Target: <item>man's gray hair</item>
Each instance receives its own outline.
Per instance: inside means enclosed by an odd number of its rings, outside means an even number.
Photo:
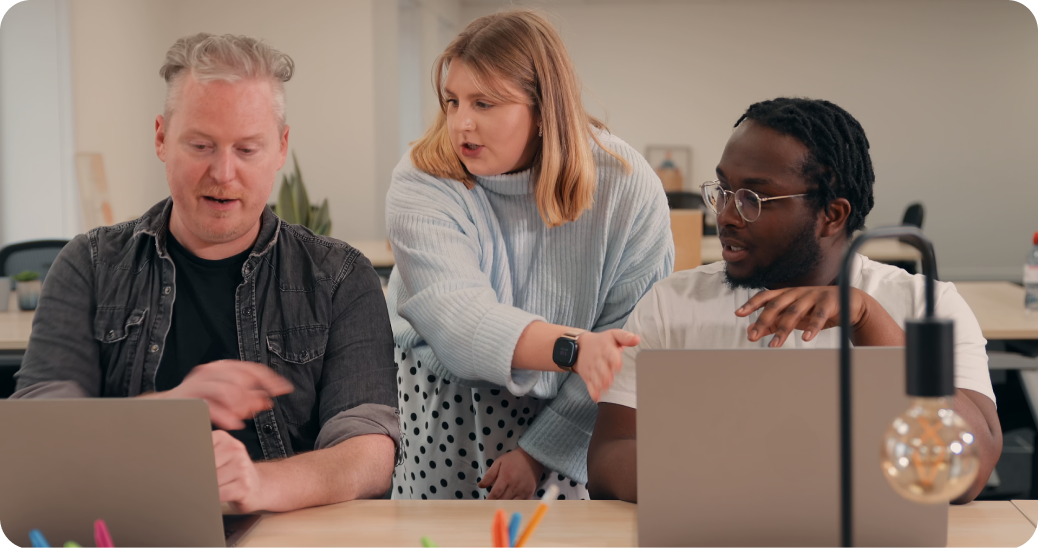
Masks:
[[[269,79],[273,85],[275,116],[283,129],[285,121],[285,93],[283,83],[289,81],[294,71],[294,62],[289,56],[254,38],[229,34],[221,35],[201,33],[178,39],[167,52],[165,62],[159,72],[168,85],[163,118],[169,119],[173,113],[181,88],[179,84],[182,75],[191,73],[198,82],[223,81],[236,82],[249,78]]]

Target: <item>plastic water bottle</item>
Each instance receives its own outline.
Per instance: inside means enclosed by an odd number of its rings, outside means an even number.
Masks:
[[[1025,290],[1025,308],[1029,311],[1038,312],[1038,231],[1033,236],[1033,246],[1024,269],[1024,275],[1023,279]]]

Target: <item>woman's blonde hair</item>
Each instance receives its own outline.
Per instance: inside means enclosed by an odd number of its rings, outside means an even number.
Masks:
[[[447,105],[443,89],[447,70],[454,60],[463,62],[472,74],[475,86],[491,99],[504,102],[516,101],[489,84],[505,78],[526,95],[526,100],[539,112],[541,119],[542,144],[533,161],[533,173],[536,178],[535,199],[541,216],[547,227],[555,227],[576,219],[593,204],[597,175],[589,138],[618,161],[630,172],[630,163],[602,145],[592,128],[607,129],[603,123],[587,113],[581,101],[581,87],[561,38],[545,18],[530,10],[513,10],[482,17],[470,23],[436,60],[433,72],[433,83],[441,109],[436,121],[414,145],[410,154],[413,164],[419,169],[434,176],[462,181],[471,190],[476,180],[465,168],[452,147],[446,124]]]

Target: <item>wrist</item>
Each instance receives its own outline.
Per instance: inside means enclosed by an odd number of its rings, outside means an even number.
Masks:
[[[579,345],[578,341],[584,332],[583,330],[568,328],[554,341],[552,352],[552,359],[555,365],[561,370],[565,372],[572,372],[578,361],[579,357]]]
[[[542,475],[545,468],[542,464],[527,452],[520,447],[518,445],[512,453],[517,453],[524,458],[530,468],[534,473],[537,480],[539,481],[541,473]]]

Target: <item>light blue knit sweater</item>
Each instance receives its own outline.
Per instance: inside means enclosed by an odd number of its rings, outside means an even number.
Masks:
[[[549,230],[541,220],[533,194],[535,182],[530,171],[491,177],[477,177],[477,185],[469,191],[460,181],[436,178],[415,168],[406,154],[394,171],[386,209],[387,228],[396,261],[387,292],[395,344],[413,354],[439,376],[463,387],[503,387],[512,393],[553,400],[518,441],[520,446],[543,465],[586,483],[586,452],[598,410],[579,375],[511,369],[513,351],[525,326],[536,320],[596,331],[622,327],[632,309],[652,285],[673,272],[674,252],[667,205],[661,182],[642,156],[619,138],[603,132],[598,135],[603,144],[627,160],[633,168],[631,173],[599,147],[592,145],[598,174],[594,205],[577,220]]]

